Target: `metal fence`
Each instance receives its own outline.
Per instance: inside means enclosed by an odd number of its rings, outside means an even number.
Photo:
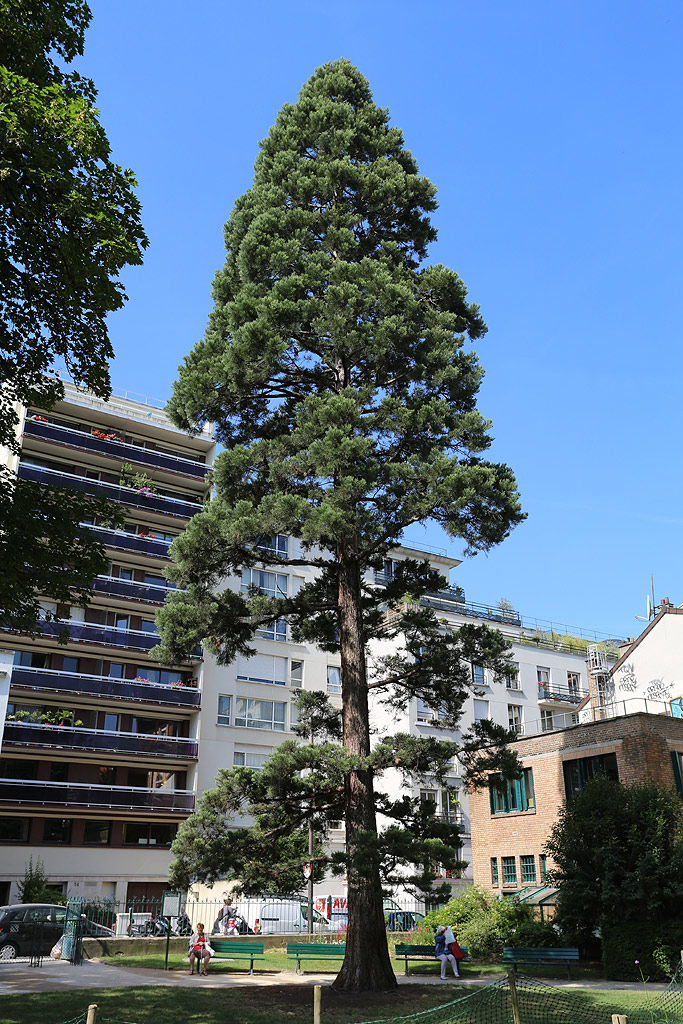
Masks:
[[[82,905],[81,912],[85,917],[84,936],[96,938],[118,937],[165,937],[170,931],[171,935],[190,936],[200,921],[209,935],[312,934],[331,938],[345,933],[348,920],[346,896],[325,896],[314,899],[313,920],[309,929],[308,904],[304,898],[270,897],[243,899],[235,901],[221,897],[210,901],[185,898],[181,901],[180,915],[163,919],[161,901],[157,899],[131,899],[123,903],[109,900],[89,901]],[[384,900],[385,923],[390,931],[411,931],[420,921],[428,908],[414,900],[392,900]]]

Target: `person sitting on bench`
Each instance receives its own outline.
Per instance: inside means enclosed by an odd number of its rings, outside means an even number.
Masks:
[[[189,955],[190,969],[189,974],[193,973],[195,958],[200,959],[202,966],[201,975],[207,975],[207,966],[213,951],[204,932],[204,923],[197,923],[197,930],[190,940],[190,948]]]

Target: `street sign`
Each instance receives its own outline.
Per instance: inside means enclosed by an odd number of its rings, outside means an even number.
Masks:
[[[310,879],[312,872],[312,866],[310,862],[303,865],[303,874],[305,879]]]

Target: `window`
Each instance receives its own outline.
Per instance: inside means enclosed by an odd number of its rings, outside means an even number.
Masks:
[[[155,620],[142,619],[141,622],[140,631],[144,633],[152,634],[156,634],[157,632],[156,624]]]
[[[133,570],[121,567],[119,570],[118,578],[123,581],[132,581],[133,577]]]
[[[37,762],[26,760],[0,759],[0,778],[4,779],[21,780],[34,780],[37,776]]]
[[[521,865],[521,879],[523,883],[532,883],[536,882],[536,874],[535,859],[533,855],[522,855],[520,859]]]
[[[517,663],[513,663],[510,667],[502,676],[500,681],[504,681],[507,689],[514,690],[521,690],[519,667]]]
[[[236,697],[235,702],[235,717],[234,722],[235,726],[280,731],[285,731],[286,711],[286,703],[254,699]]]
[[[596,775],[600,774],[618,783],[617,761],[615,752],[600,755],[563,761],[563,769],[566,795],[567,799],[582,789],[588,781]]]
[[[438,721],[442,716],[439,712],[435,710],[426,702],[422,698],[417,698],[417,723],[428,723]]]
[[[171,685],[183,683],[180,670],[167,670],[138,665],[136,669],[136,676],[141,680],[164,685]]]
[[[129,626],[129,616],[125,615],[116,614],[114,624],[116,629],[128,630]]]
[[[178,825],[167,823],[145,822],[126,822],[124,826],[123,845],[131,845],[169,847],[175,837]]]
[[[79,670],[79,659],[74,657],[64,657],[62,671],[70,673],[77,673]]]
[[[478,699],[474,699],[474,721],[480,721],[489,718],[489,701]]]
[[[457,790],[441,790],[441,814],[443,821],[451,823],[456,823],[460,816],[460,807]]]
[[[475,686],[482,686],[486,685],[484,666],[478,664],[472,663],[472,681]]]
[[[124,678],[124,668],[123,664],[117,663],[110,663],[109,671],[108,676],[111,678],[120,679]]]
[[[279,535],[267,538],[255,545],[255,549],[278,557],[287,557],[288,553],[288,539],[286,535]]]
[[[569,671],[567,673],[567,688],[568,692],[571,696],[578,697],[580,690],[580,673]]]
[[[341,694],[341,672],[340,667],[328,666],[327,669],[327,691],[330,693]]]
[[[168,584],[164,576],[152,575],[152,574],[145,572],[144,577],[144,583],[147,585],[167,588]]]
[[[383,560],[383,565],[381,570],[375,570],[375,583],[388,583],[394,580],[397,569],[400,564],[399,560],[389,558]]]
[[[502,857],[503,879],[503,885],[517,885],[516,862],[515,857]]]
[[[0,843],[27,843],[29,838],[29,833],[30,819],[19,817],[0,817]]]
[[[505,781],[502,776],[489,776],[490,805],[492,814],[509,813],[531,810],[535,808],[535,804],[533,784],[533,774],[531,768],[524,768],[520,779]]]
[[[514,705],[508,704],[508,720],[509,728],[517,732],[522,732],[522,705]]]
[[[105,731],[114,732],[119,732],[119,724],[120,716],[117,714],[105,713],[104,718],[104,723],[103,727]]]
[[[548,695],[550,684],[550,669],[545,667],[537,667],[537,680],[540,694],[544,696]]]
[[[115,766],[101,766],[99,769],[99,775],[98,784],[103,785],[115,785],[116,777],[116,770]]]
[[[287,622],[283,619],[279,619],[263,626],[256,631],[256,635],[261,639],[272,640],[279,642],[287,642]]]
[[[84,845],[109,845],[110,841],[111,827],[111,822],[107,821],[86,820],[84,827],[83,842]]]
[[[226,695],[219,695],[218,700],[218,709],[217,724],[226,726],[230,725],[231,697]]]
[[[66,845],[70,843],[72,823],[70,819],[45,819],[43,826],[43,843],[48,844],[62,844]]]
[[[496,886],[499,884],[498,859],[497,857],[493,857],[490,859],[491,869],[491,880],[493,885]]]
[[[272,751],[270,750],[257,753],[235,750],[233,757],[233,766],[241,766],[260,771],[264,764],[269,757]]]
[[[237,678],[245,681],[285,686],[287,682],[288,659],[280,656],[258,654],[249,658],[239,657],[237,667]]]
[[[14,654],[13,663],[15,666],[39,668],[47,668],[49,665],[49,655],[38,653],[34,653],[23,651],[16,651]]]
[[[303,680],[303,661],[293,660],[290,663],[290,682],[293,687],[298,687],[302,686]]]
[[[51,782],[64,783],[68,781],[68,770],[69,766],[67,762],[55,762],[50,765],[49,781]]]
[[[288,575],[256,569],[243,569],[240,589],[242,593],[248,593],[251,588],[256,588],[261,595],[271,598],[286,598],[288,593]]]
[[[436,808],[438,796],[438,791],[429,789],[430,790],[420,790],[420,799],[421,803],[425,803],[429,802],[434,804],[434,809]]]
[[[540,877],[541,881],[545,881],[547,878],[547,856],[544,854],[539,855]]]
[[[553,728],[553,715],[551,711],[545,709],[541,709],[541,723],[542,731],[551,731]]]

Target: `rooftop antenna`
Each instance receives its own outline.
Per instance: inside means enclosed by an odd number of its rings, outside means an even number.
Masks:
[[[646,594],[646,616],[644,617],[636,614],[635,617],[638,621],[650,621],[656,614],[654,590],[654,578],[652,573],[651,576],[651,594]]]

